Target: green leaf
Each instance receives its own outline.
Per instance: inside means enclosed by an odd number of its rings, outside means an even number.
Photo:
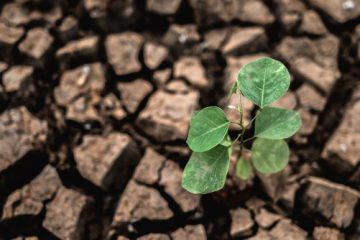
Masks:
[[[190,149],[196,152],[203,152],[207,151],[211,149],[220,143],[223,139],[227,132],[230,121],[226,117],[225,113],[218,107],[207,107],[200,111],[193,120],[190,127],[188,136],[187,141],[188,146],[189,144]]]
[[[252,155],[252,161],[255,169],[262,173],[267,174],[275,173],[281,171],[285,167],[288,162],[289,158],[289,148],[287,144],[284,140],[276,140],[260,138],[257,138],[254,142],[251,149]]]
[[[294,134],[300,129],[301,125],[301,120],[299,112],[285,109],[281,108],[269,107],[265,107],[257,117],[255,123],[255,132],[254,136],[263,138],[272,139],[282,139],[290,137]]]
[[[229,94],[226,100],[226,102],[229,101],[229,100],[232,95],[232,94],[236,94],[237,88],[237,82],[234,82],[231,89]]]
[[[288,71],[284,65],[280,62],[270,58],[261,58],[257,60],[249,63],[244,66],[239,72],[237,81],[241,91],[245,97],[258,106],[262,108],[274,102],[282,96],[288,90],[290,82],[290,75]]]
[[[219,190],[224,186],[230,162],[228,152],[228,148],[222,145],[218,145],[211,150],[204,152],[194,152],[190,158],[184,170],[182,181],[182,186],[188,191],[194,194],[205,194],[213,192]]]
[[[236,173],[239,178],[243,180],[247,180],[251,175],[252,171],[252,167],[250,163],[243,158],[240,158],[237,163],[236,168]]]
[[[190,124],[191,126],[192,122],[196,116],[200,111],[196,110],[197,111],[192,111],[190,117]]]

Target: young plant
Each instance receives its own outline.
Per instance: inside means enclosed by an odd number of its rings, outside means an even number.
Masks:
[[[185,168],[182,180],[182,186],[191,193],[198,194],[205,194],[220,190],[224,186],[229,165],[231,152],[234,144],[240,144],[236,167],[237,176],[244,180],[250,177],[252,170],[252,165],[259,173],[270,174],[281,171],[288,164],[289,154],[289,147],[283,139],[290,137],[298,131],[301,125],[301,120],[298,112],[274,107],[267,107],[286,93],[290,84],[290,75],[284,64],[270,58],[261,58],[244,66],[239,72],[237,80],[233,85],[228,98],[237,91],[239,92],[239,107],[229,107],[240,112],[239,123],[228,120],[223,110],[217,107],[207,107],[200,111],[191,112],[190,126],[187,143],[193,152]],[[244,126],[241,100],[241,94],[260,108],[255,116],[248,125]],[[236,139],[232,141],[228,135],[229,124],[235,124],[240,125],[242,129]],[[254,120],[255,122],[255,131],[254,136],[248,139],[244,139],[244,134]],[[244,150],[251,151],[252,164],[241,157]],[[244,143],[256,138],[250,150],[244,148]]]

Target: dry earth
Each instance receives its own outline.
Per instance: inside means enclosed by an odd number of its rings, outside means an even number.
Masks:
[[[0,239],[124,240],[129,239],[150,240],[215,240],[238,239],[263,240],[360,240],[360,83],[360,0],[102,0],[1,0],[0,8]],[[281,172],[273,175],[265,175],[254,172],[248,181],[242,181],[234,176],[234,167],[231,163],[225,188],[219,192],[202,196],[190,194],[181,187],[182,171],[191,153],[185,143],[191,111],[211,105],[220,105],[233,120],[239,116],[226,107],[224,100],[240,68],[249,62],[265,55],[280,60],[289,68],[292,79],[290,91],[273,105],[299,110],[303,124],[299,132],[288,141],[291,148],[290,164]],[[245,121],[249,122],[257,109],[251,102],[244,100]],[[231,135],[235,137],[239,128],[231,128]],[[229,105],[236,105],[237,97],[232,97]]]

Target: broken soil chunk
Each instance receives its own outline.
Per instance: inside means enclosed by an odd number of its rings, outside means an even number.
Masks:
[[[124,82],[118,83],[117,87],[120,92],[122,102],[126,108],[131,114],[135,113],[138,108],[138,107],[144,98],[151,93],[153,88],[151,84],[147,81],[142,79],[136,79],[135,81],[126,83]]]
[[[49,1],[46,5],[46,11],[37,5],[40,5],[39,2],[29,4],[29,2],[17,0],[12,3],[5,4],[2,9],[1,18],[3,18],[7,24],[14,26],[25,25],[32,21],[44,21],[51,25],[55,25],[56,22],[62,18],[62,10],[60,6],[59,1]],[[42,3],[45,1],[39,1]],[[31,4],[31,7],[28,6]]]
[[[80,174],[85,178],[107,191],[113,188],[116,189],[120,189],[124,187],[126,182],[130,177],[131,170],[136,166],[140,159],[140,154],[135,143],[128,135],[119,133],[112,133],[105,137],[99,136],[86,135],[83,140],[82,144],[74,149],[74,155]]]
[[[297,67],[292,67],[291,69],[295,76],[305,80],[319,88],[326,93],[329,94],[332,89],[332,88],[335,83],[339,78],[339,74],[331,70],[328,70],[323,68],[311,60],[306,58],[299,58],[294,62],[294,66],[296,66]]]
[[[226,38],[227,34],[227,30],[226,28],[222,28],[220,29],[214,29],[209,31],[205,33],[204,37],[206,42],[207,47],[212,50],[219,50]]]
[[[307,240],[307,232],[300,228],[296,225],[292,224],[290,219],[284,219],[279,221],[276,226],[270,231],[270,235],[272,240]]]
[[[315,227],[313,234],[315,240],[345,240],[345,235],[337,230],[335,229],[328,228],[324,227]]]
[[[164,86],[169,79],[172,71],[170,68],[166,68],[166,69],[156,71],[153,75],[153,81],[155,82],[156,86],[160,88]]]
[[[54,39],[47,31],[41,28],[35,28],[28,31],[25,40],[23,41],[19,44],[19,48],[20,52],[21,52],[29,57],[30,57],[37,60],[44,56],[45,53],[49,51]]]
[[[137,240],[170,240],[169,236],[164,234],[156,234],[153,233],[137,238]]]
[[[6,169],[10,166],[14,164],[29,152],[38,150],[40,145],[46,142],[48,129],[46,121],[42,121],[31,115],[25,107],[20,107],[19,108],[15,108],[6,111],[0,115],[0,172]]]
[[[326,98],[324,97],[313,87],[310,84],[304,83],[301,87],[296,90],[296,94],[298,97],[300,103],[304,108],[311,109],[318,111],[323,111],[324,108],[326,103]]]
[[[103,122],[103,118],[98,112],[95,105],[100,104],[101,99],[100,96],[105,86],[105,79],[103,66],[99,63],[92,63],[94,64],[84,65],[73,70],[67,71],[61,77],[59,86],[54,89],[54,98],[58,105],[67,107],[66,119],[81,123],[85,123],[87,121],[97,121],[101,123]]]
[[[224,22],[229,22],[233,20],[237,16],[239,12],[239,1],[235,0],[190,0],[190,5],[193,9],[195,18],[197,25],[205,27],[205,26],[209,26],[217,23]]]
[[[299,23],[302,16],[303,12],[305,12],[306,8],[305,4],[300,0],[277,0],[276,3],[277,3],[277,7],[276,12],[279,18],[281,23],[286,31],[288,31],[294,28]]]
[[[46,214],[45,218],[43,222],[43,227],[60,239],[82,239],[85,237],[86,227],[89,221],[93,219],[94,216],[93,205],[92,201],[87,197],[73,190],[64,187],[60,187],[55,197],[51,202],[46,205]]]
[[[255,213],[255,214],[259,212],[260,209],[266,205],[266,202],[254,196],[253,196],[245,202],[246,207]]]
[[[0,62],[0,74],[2,74],[6,69],[7,71],[8,65],[8,64],[4,62]]]
[[[160,177],[159,172],[163,165],[166,159],[165,157],[159,154],[151,148],[147,148],[143,157],[140,161],[140,162],[136,168],[134,173],[133,176],[134,179],[139,182],[147,185],[151,185],[157,183]]]
[[[61,182],[55,169],[48,164],[37,177],[28,184],[21,189],[17,190],[9,196],[7,201],[4,206],[3,214],[2,219],[10,218],[20,216],[25,216],[38,215],[43,208],[43,202],[51,200],[54,195],[61,185]]]
[[[120,236],[116,239],[119,240],[129,240],[129,239],[123,236]]]
[[[280,198],[279,201],[283,207],[284,207],[287,212],[292,213],[295,203],[296,197],[296,193],[299,188],[300,188],[300,184],[296,182],[293,182],[293,183],[286,185],[285,189]]]
[[[94,106],[95,103],[92,102],[91,99],[87,98],[84,95],[68,105],[65,117],[68,121],[69,120],[75,121],[79,123],[84,123],[87,121],[96,121],[102,123],[102,119],[103,120],[99,114]]]
[[[285,60],[290,66],[290,72],[292,72],[296,78],[310,83],[314,85],[326,94],[328,95],[331,91],[334,84],[341,76],[338,66],[338,61],[337,61],[340,42],[336,36],[328,34],[320,38],[312,40],[306,37],[297,38],[285,37],[277,47],[276,51],[280,59]]]
[[[185,94],[178,93],[176,94],[172,94],[159,90],[151,96],[145,109],[140,113],[136,124],[147,134],[151,136],[160,142],[165,142],[178,139],[186,139],[189,127],[190,115],[191,111],[195,110],[198,104],[199,94],[197,91],[190,91]]]
[[[308,10],[304,13],[302,23],[300,29],[303,32],[315,35],[322,35],[327,33],[327,30],[320,17],[315,11],[311,10]]]
[[[68,43],[63,47],[57,50],[56,54],[56,58],[61,62],[61,67],[62,69],[66,69],[71,59],[72,60],[78,58],[82,58],[91,59],[95,60],[97,56],[99,47],[99,43],[100,39],[99,36],[88,36],[79,40],[75,40]]]
[[[270,237],[270,236],[268,232],[263,230],[260,228],[259,228],[256,235],[252,237],[247,239],[248,240],[273,240]]]
[[[181,57],[174,65],[174,77],[177,78],[182,78],[182,77],[189,81],[192,86],[199,88],[205,88],[208,84],[208,80],[206,79],[206,75],[205,70],[201,63],[200,59],[196,57]]]
[[[151,69],[156,69],[163,61],[167,56],[169,52],[169,50],[165,47],[161,45],[150,42],[146,42],[144,46],[144,61],[148,68]]]
[[[286,180],[289,175],[291,171],[291,169],[288,164],[283,170],[277,173],[273,174],[263,174],[259,172],[256,172],[257,175],[260,181],[260,183],[265,193],[275,202],[280,198],[283,193],[285,189]]]
[[[290,90],[288,90],[282,97],[273,103],[268,106],[273,107],[284,108],[290,110],[294,110],[297,106],[297,102],[296,95]]]
[[[8,92],[12,92],[16,91],[25,92],[29,90],[29,85],[32,84],[32,75],[34,71],[34,68],[29,66],[22,66],[19,65],[11,67],[8,71],[4,72],[3,79],[3,83],[6,91]]]
[[[78,20],[74,17],[70,15],[64,19],[58,29],[58,33],[61,40],[65,42],[72,40],[78,36],[79,27],[78,24]]]
[[[205,240],[207,239],[206,232],[203,225],[199,224],[200,225],[188,225],[183,228],[180,228],[171,234],[172,240],[181,240],[185,239],[190,240]]]
[[[325,224],[339,228],[347,228],[352,222],[354,215],[354,209],[360,197],[360,193],[357,191],[342,185],[330,182],[330,181],[315,177],[309,177],[307,187],[302,197],[302,200],[305,207],[301,211],[306,215],[307,215],[316,222],[321,224]]]
[[[123,108],[122,109],[122,105],[120,101],[113,93],[110,93],[104,97],[101,104],[101,110],[103,114],[109,117],[113,117],[118,120],[120,120],[124,119],[127,115]]]
[[[274,223],[280,219],[281,219],[281,216],[267,211],[266,209],[260,209],[260,211],[255,217],[256,222],[260,225],[259,226],[263,228],[267,228],[271,227]]]
[[[264,28],[260,27],[253,27],[241,28],[237,27],[232,29],[230,37],[221,49],[222,55],[236,55],[245,52],[249,52],[250,49],[253,52],[263,48],[264,44],[266,43],[267,39]]]
[[[187,212],[195,210],[199,207],[200,203],[201,195],[192,194],[187,191],[183,188],[181,184],[183,172],[181,168],[178,165],[178,164],[170,160],[167,160],[164,165],[163,169],[161,171],[161,176],[159,184],[164,187],[164,191],[171,196],[180,207],[183,212]]]
[[[237,18],[241,21],[248,22],[265,25],[273,23],[275,21],[275,17],[271,13],[266,5],[260,0],[249,0],[247,1],[240,1],[241,4],[239,13],[237,14]]]
[[[316,126],[318,119],[318,115],[314,115],[304,108],[299,108],[298,111],[300,114],[302,124],[299,130],[296,134],[296,135],[300,135],[305,136],[312,134]]]
[[[179,7],[182,0],[164,0],[160,1],[156,0],[147,0],[146,5],[146,7],[147,11],[154,12],[158,14],[165,15],[175,14],[177,11]]]
[[[55,100],[58,105],[66,107],[77,98],[82,95],[89,94],[95,98],[98,98],[105,86],[105,77],[103,67],[100,63],[92,63],[94,64],[85,65],[77,68],[73,70],[66,71],[61,77],[59,86],[55,88],[54,93]]]
[[[5,4],[2,9],[1,16],[4,20],[14,26],[24,25],[25,24],[29,23],[31,19],[30,18],[29,13],[18,3],[10,3],[12,2]]]
[[[36,237],[18,237],[13,239],[11,240],[40,240]]]
[[[360,1],[358,0],[353,0],[354,4],[354,8],[350,10],[345,9],[343,6],[344,1],[342,0],[335,0],[331,1],[323,0],[309,0],[310,5],[318,9],[319,9],[336,22],[341,24],[353,19],[354,19],[360,16]]]
[[[249,211],[239,207],[239,208],[231,210],[230,211],[231,216],[232,220],[230,232],[231,237],[236,238],[241,238],[249,236],[252,234],[252,228],[254,224],[253,219],[252,221],[251,215]]]
[[[109,1],[88,0],[84,0],[83,4],[84,4],[85,9],[89,12],[92,17],[96,17],[97,18],[101,17],[105,17]]]
[[[1,52],[0,53],[0,57],[4,60],[8,61],[9,58],[12,59],[12,53],[14,45],[17,43],[24,34],[24,29],[20,27],[11,27],[5,24],[4,22],[0,21],[0,33],[1,31],[0,38],[0,48]]]
[[[163,220],[171,218],[173,215],[172,211],[169,209],[168,204],[161,196],[157,190],[141,185],[137,184],[134,180],[130,180],[126,188],[121,197],[115,213],[112,225],[115,226],[125,224],[131,221],[136,221],[142,218],[146,218],[152,220]]]
[[[141,65],[138,59],[139,52],[143,44],[144,40],[142,36],[136,33],[132,32],[124,32],[126,33],[108,35],[105,41],[105,46],[108,58],[108,61],[112,66],[114,70],[117,75],[124,75],[141,71]]]
[[[164,89],[170,92],[175,93],[184,93],[188,92],[189,88],[187,84],[182,80],[178,79],[173,79],[175,80],[172,80],[166,85]]]
[[[328,166],[333,170],[335,170],[335,172],[346,173],[353,171],[360,161],[360,146],[359,148],[360,140],[360,127],[358,121],[360,114],[360,101],[358,100],[353,102],[352,102],[347,106],[341,122],[330,139],[326,144],[321,155],[321,157],[325,159]],[[354,95],[357,93],[355,91]]]
[[[177,25],[179,24],[172,24],[164,36],[162,40],[162,41],[166,46],[175,48],[173,47],[179,46],[179,44],[190,43],[198,42],[200,40],[200,36],[198,32],[197,31],[197,26],[193,24]]]

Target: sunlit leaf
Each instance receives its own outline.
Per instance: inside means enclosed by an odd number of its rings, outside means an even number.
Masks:
[[[228,148],[221,145],[219,145],[208,151],[204,152],[194,152],[190,158],[184,170],[182,181],[182,186],[188,191],[194,194],[205,194],[213,192],[219,190],[224,186],[229,165],[229,161]]]
[[[237,82],[243,95],[256,105],[262,108],[274,102],[278,99],[285,94],[289,87],[290,81],[290,75],[288,71],[284,65],[280,62],[270,58],[261,58],[257,60],[247,64],[239,71]]]
[[[196,152],[202,152],[207,151],[211,149],[220,143],[223,139],[227,132],[230,121],[226,117],[225,113],[218,107],[207,107],[200,111],[195,117],[192,122],[190,126],[189,133],[187,140],[187,144],[189,145],[190,149]]]
[[[299,112],[285,109],[281,108],[265,107],[256,119],[255,124],[255,136],[258,137],[272,139],[282,139],[290,137],[294,134],[300,129],[301,125],[301,120]]]

